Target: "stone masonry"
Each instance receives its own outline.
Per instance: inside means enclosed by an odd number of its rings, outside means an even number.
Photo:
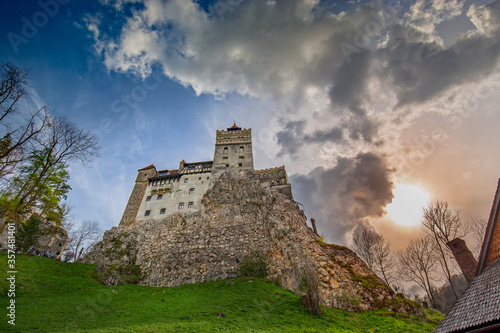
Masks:
[[[234,278],[238,276],[239,263],[248,256],[257,253],[265,256],[268,269],[268,277],[282,287],[299,294],[303,292],[302,281],[309,276],[317,276],[320,302],[326,306],[356,310],[364,310],[391,306],[390,290],[352,251],[344,247],[323,244],[306,224],[307,218],[296,202],[274,189],[263,188],[255,171],[239,171],[231,170],[224,173],[204,195],[201,210],[197,212],[176,213],[159,220],[143,221],[130,228],[114,227],[106,232],[102,241],[96,245],[84,261],[110,267],[121,265],[139,265],[141,272],[139,284],[151,286],[177,286],[183,284]]]
[[[137,214],[141,205],[144,196],[149,182],[149,178],[153,176],[156,172],[156,169],[151,164],[151,166],[138,170],[138,175],[136,179],[135,184],[120,223],[120,225],[125,227],[129,226],[135,222]]]

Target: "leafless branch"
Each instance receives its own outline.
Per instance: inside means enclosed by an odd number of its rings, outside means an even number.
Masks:
[[[434,283],[433,274],[437,267],[437,257],[432,245],[432,239],[428,236],[413,240],[412,239],[406,249],[398,252],[397,254],[399,266],[399,270],[402,278],[409,282],[414,282],[424,289],[434,308],[436,305],[433,289],[433,281]]]
[[[85,221],[77,227],[73,224],[67,226],[67,230],[69,235],[69,239],[68,244],[66,250],[67,251],[66,255],[71,255],[71,261],[76,262],[79,260],[92,248],[94,244],[98,242],[101,235],[101,230],[99,227],[99,223],[94,221]]]
[[[450,258],[452,258],[447,243],[456,238],[464,237],[469,231],[466,225],[463,224],[460,217],[460,210],[451,209],[446,201],[438,201],[431,203],[423,209],[424,217],[422,224],[425,232],[434,240],[433,244],[439,254],[439,261],[446,278],[450,284],[450,285],[455,297],[459,298],[452,280],[453,271],[453,267],[449,262]]]

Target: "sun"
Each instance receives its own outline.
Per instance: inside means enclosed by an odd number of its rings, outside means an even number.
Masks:
[[[404,226],[416,226],[420,225],[422,218],[422,208],[426,206],[430,200],[430,195],[420,184],[414,185],[402,183],[396,183],[394,191],[393,190],[394,197],[392,201],[386,208],[388,215],[396,224]]]

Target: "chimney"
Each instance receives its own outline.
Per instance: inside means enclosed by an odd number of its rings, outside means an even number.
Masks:
[[[180,172],[184,167],[186,163],[184,159],[180,162],[178,170]]]
[[[469,282],[471,282],[475,275],[477,267],[477,261],[472,254],[468,248],[464,240],[460,239],[461,238],[457,238],[446,244],[451,250],[461,269],[464,274]]]

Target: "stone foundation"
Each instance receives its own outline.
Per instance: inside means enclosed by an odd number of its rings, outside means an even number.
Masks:
[[[349,249],[337,246],[322,244],[306,223],[307,219],[297,203],[279,192],[262,188],[258,177],[253,171],[225,172],[204,197],[202,211],[189,214],[174,214],[162,220],[144,221],[130,228],[113,228],[105,233],[103,241],[97,244],[87,256],[84,261],[104,265],[139,265],[141,270],[141,278],[139,284],[151,286],[177,286],[182,284],[233,278],[237,277],[239,264],[246,256],[256,253],[264,255],[267,263],[268,277],[282,287],[299,294],[304,293],[304,282],[312,277],[316,278],[320,303],[327,306],[355,310],[375,309],[390,305],[389,288]]]

